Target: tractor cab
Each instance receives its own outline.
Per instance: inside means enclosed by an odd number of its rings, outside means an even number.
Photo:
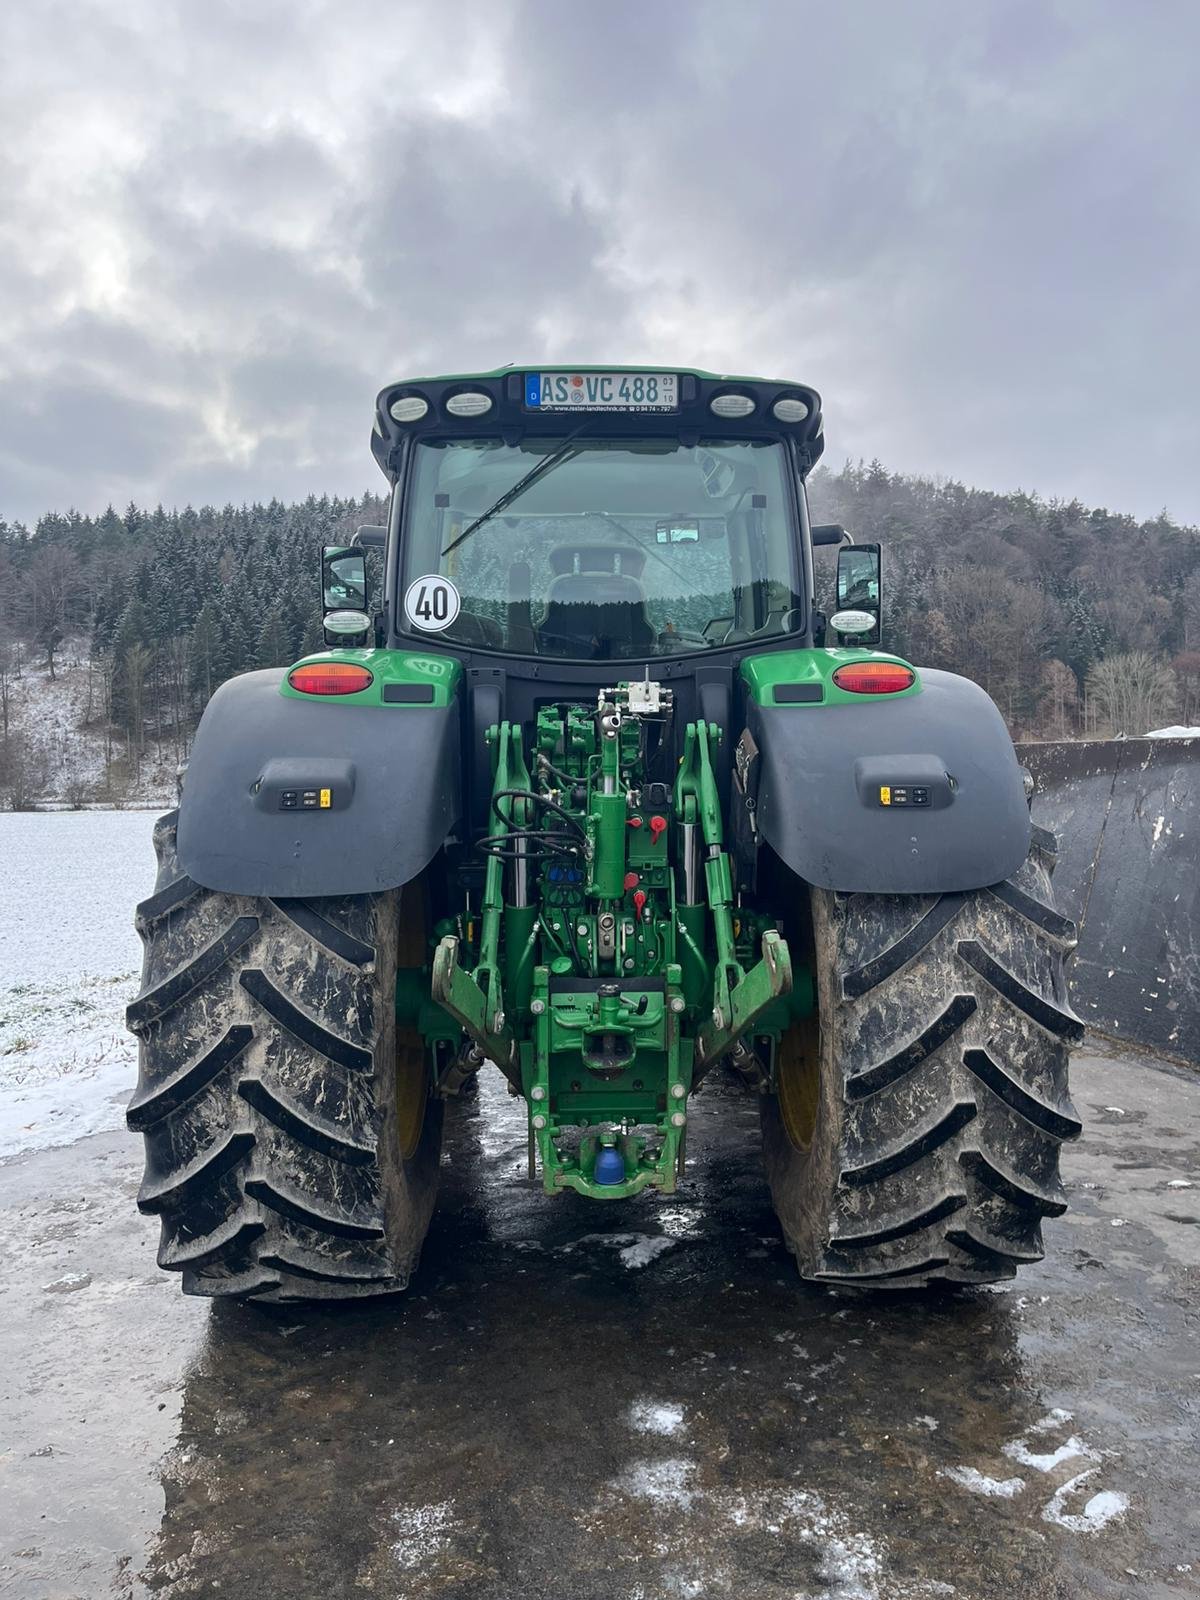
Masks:
[[[516,657],[564,661],[648,660],[805,636],[807,630],[804,478],[822,449],[820,402],[814,391],[791,384],[702,374],[555,370],[409,382],[387,389],[379,397],[373,448],[393,484],[387,622],[393,644],[415,639]]]

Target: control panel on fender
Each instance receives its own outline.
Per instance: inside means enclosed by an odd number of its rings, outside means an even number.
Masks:
[[[882,807],[928,806],[930,802],[930,793],[928,787],[921,786],[893,785],[884,784],[879,786],[879,802]]]
[[[860,757],[854,765],[855,781],[861,803],[870,808],[890,811],[918,809],[934,811],[946,808],[953,803],[957,786],[956,781],[947,771],[944,762],[934,753],[907,753]]]
[[[332,805],[332,790],[329,786],[318,789],[307,789],[303,790],[289,789],[281,791],[279,799],[280,809],[286,810],[305,809],[330,809]]]
[[[339,758],[300,758],[277,758],[267,763],[251,790],[256,807],[267,812],[292,814],[310,812],[318,814],[343,811],[351,804],[355,788],[355,769],[353,763]]]

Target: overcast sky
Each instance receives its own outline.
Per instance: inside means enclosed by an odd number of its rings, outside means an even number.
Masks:
[[[34,519],[42,510],[349,493],[381,485],[367,448],[373,394],[397,377],[541,361],[674,363],[798,378],[824,393],[829,461],[877,456],[890,467],[1200,521],[1200,128],[1198,0],[825,0],[527,0],[319,3],[315,0],[23,0],[0,8],[0,517]]]

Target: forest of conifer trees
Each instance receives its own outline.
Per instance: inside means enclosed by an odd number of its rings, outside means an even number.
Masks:
[[[1200,723],[1200,532],[1161,516],[1149,522],[1022,493],[1000,494],[888,472],[876,462],[817,471],[811,485],[812,514],[884,545],[886,643],[904,657],[971,676],[994,697],[1015,735],[1053,738],[1144,732],[1166,722]],[[110,772],[124,781],[137,772],[152,741],[160,758],[182,759],[203,705],[223,679],[251,668],[282,664],[321,645],[317,559],[321,543],[343,541],[358,524],[383,520],[385,503],[367,494],[360,499],[310,498],[302,503],[215,507],[46,514],[33,529],[0,521],[0,802],[17,807],[59,792],[61,774],[33,772],[9,711],[25,674],[52,678],[65,641],[81,642],[88,659],[88,697],[82,716],[104,739]],[[823,551],[817,603],[831,590],[831,564]]]

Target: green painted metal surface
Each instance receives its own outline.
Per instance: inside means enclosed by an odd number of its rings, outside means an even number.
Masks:
[[[376,648],[359,649],[335,649],[304,656],[290,670],[303,665],[342,662],[363,666],[372,673],[372,683],[364,690],[351,694],[323,697],[314,696],[293,689],[285,674],[279,692],[286,697],[309,701],[342,702],[349,704],[378,706],[386,710],[444,708],[452,702],[462,677],[461,662],[448,655]],[[392,702],[384,699],[384,689],[394,684],[432,690],[432,699]]]
[[[883,697],[843,690],[833,680],[833,674],[840,667],[862,661],[893,663],[907,667],[916,674],[913,685],[886,698],[911,697],[921,692],[920,676],[916,668],[901,658],[886,652],[849,648],[807,648],[748,656],[741,664],[741,675],[753,699],[761,706],[788,705],[789,710],[813,710],[822,705],[861,705]],[[820,689],[822,698],[807,701],[785,702],[777,700],[775,690],[782,685],[804,685]]]

